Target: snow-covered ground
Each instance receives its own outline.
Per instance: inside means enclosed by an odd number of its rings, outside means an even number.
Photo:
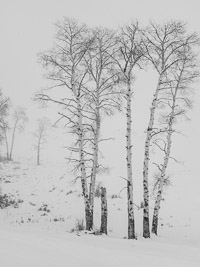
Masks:
[[[16,266],[23,267],[27,266],[32,267],[42,267],[47,266],[51,267],[60,266],[81,267],[79,266],[89,267],[94,266],[98,267],[102,266],[107,267],[121,267],[126,266],[155,267],[159,266],[166,267],[199,267],[200,257],[198,248],[171,244],[162,240],[140,240],[136,241],[124,240],[88,235],[78,236],[67,234],[58,235],[39,233],[20,233],[0,230],[1,240],[0,248],[1,266],[8,267],[12,267]]]
[[[135,208],[136,228],[138,241],[126,240],[127,232],[127,221],[126,190],[122,191],[119,198],[114,198],[113,194],[119,194],[119,188],[109,180],[114,179],[111,174],[110,179],[103,177],[102,181],[107,186],[108,196],[108,236],[99,236],[74,232],[78,221],[84,220],[83,200],[81,194],[81,188],[79,179],[74,185],[72,174],[67,170],[68,166],[65,161],[55,162],[45,162],[40,166],[36,166],[32,160],[24,160],[5,163],[0,163],[1,181],[1,194],[6,194],[17,201],[18,205],[8,207],[0,210],[0,258],[2,267],[23,266],[33,267],[58,266],[126,266],[150,266],[154,267],[159,266],[181,267],[200,266],[200,232],[199,228],[200,222],[199,210],[200,206],[200,198],[195,182],[198,178],[191,172],[181,171],[176,173],[173,185],[168,190],[164,197],[161,210],[159,228],[159,236],[145,241],[142,237],[142,209]],[[100,198],[95,198],[95,212],[94,216],[96,230],[100,225]],[[139,205],[141,198],[140,194],[136,195],[135,202]]]

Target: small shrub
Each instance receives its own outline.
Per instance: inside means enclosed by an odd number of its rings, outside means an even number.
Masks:
[[[71,229],[71,232],[79,232],[85,230],[84,220],[82,219],[77,219],[76,222],[75,227]]]
[[[64,222],[65,221],[64,217],[56,217],[52,220],[55,222]]]
[[[15,208],[18,208],[20,203],[23,203],[23,200],[19,199],[17,200],[12,198],[11,196],[4,194],[5,195],[0,195],[0,208],[3,209],[8,207],[11,206]]]
[[[112,194],[111,197],[111,199],[120,198],[119,194]]]
[[[50,211],[50,209],[49,209],[47,204],[44,204],[37,210],[47,212],[49,213]]]

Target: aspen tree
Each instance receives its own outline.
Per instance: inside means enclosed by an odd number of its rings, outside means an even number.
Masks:
[[[24,123],[28,121],[28,117],[26,116],[26,112],[24,108],[20,106],[18,106],[14,109],[13,116],[13,126],[14,127],[10,128],[12,132],[11,137],[11,143],[9,153],[9,160],[12,160],[14,146],[16,134],[17,131],[22,131],[24,128]]]
[[[103,117],[108,115],[112,115],[114,111],[120,109],[120,97],[117,91],[116,86],[118,82],[118,75],[116,71],[114,71],[115,63],[113,59],[110,55],[114,49],[115,45],[114,32],[105,28],[97,28],[91,31],[92,39],[93,41],[91,46],[88,50],[84,57],[86,67],[88,71],[90,77],[90,81],[89,85],[84,88],[85,92],[87,95],[87,107],[89,123],[88,127],[91,132],[90,139],[92,150],[92,155],[91,178],[89,194],[90,201],[91,207],[91,214],[93,214],[94,206],[94,195],[96,179],[99,169],[99,143],[105,140],[101,136],[101,126]]]
[[[159,97],[159,104],[165,105],[167,112],[162,118],[162,122],[165,126],[165,130],[166,140],[162,140],[164,145],[159,144],[156,139],[154,142],[157,146],[164,154],[163,164],[157,165],[159,172],[159,177],[156,196],[154,208],[153,218],[152,225],[152,233],[157,235],[158,223],[159,211],[163,193],[164,182],[166,178],[166,172],[168,167],[169,161],[172,157],[171,158],[172,136],[176,131],[174,126],[180,117],[185,116],[187,112],[188,108],[191,108],[191,96],[192,94],[191,89],[191,85],[196,81],[199,74],[197,70],[197,56],[194,52],[194,49],[198,42],[199,41],[196,34],[193,34],[187,37],[187,41],[179,53],[179,61],[173,66],[172,70],[167,77],[167,82],[165,86],[165,91],[162,96]]]
[[[50,121],[45,116],[37,121],[37,128],[34,133],[35,143],[34,147],[35,147],[37,154],[37,161],[36,159],[37,165],[40,165],[40,156],[41,150],[43,147],[44,143],[46,143],[46,138],[47,130],[50,125]]]
[[[133,198],[133,184],[132,161],[132,106],[133,84],[134,78],[133,70],[138,68],[143,61],[144,57],[144,49],[139,27],[138,22],[135,23],[131,23],[121,28],[116,39],[117,49],[113,57],[116,61],[118,70],[120,73],[120,80],[121,84],[124,89],[122,91],[124,95],[126,102],[126,119],[127,117],[126,126],[126,150],[127,172],[127,199],[128,221],[128,239],[136,239],[135,232],[134,207]]]
[[[88,71],[82,65],[84,56],[90,45],[90,41],[88,38],[88,30],[86,26],[81,24],[79,25],[77,21],[72,19],[64,18],[63,20],[56,23],[56,28],[57,32],[56,37],[56,43],[52,49],[39,55],[40,60],[47,72],[46,77],[51,83],[47,90],[37,94],[36,98],[45,102],[50,102],[56,104],[60,107],[59,115],[60,117],[59,121],[64,119],[66,122],[66,126],[71,127],[71,132],[75,134],[77,147],[70,149],[78,153],[78,158],[72,159],[77,165],[77,168],[80,172],[81,182],[85,208],[86,230],[92,230],[92,216],[90,207],[89,194],[87,182],[86,163],[86,155],[84,149],[84,144],[86,133],[84,122],[84,115],[82,99],[84,98],[83,85],[87,82],[88,76],[87,78]],[[53,93],[56,89],[57,94]]]
[[[143,237],[148,238],[150,237],[149,216],[149,186],[148,182],[149,176],[150,147],[151,145],[152,137],[161,132],[157,131],[154,127],[155,116],[158,99],[160,92],[164,90],[165,80],[167,72],[169,73],[175,63],[176,64],[179,60],[179,52],[187,41],[185,37],[185,24],[181,22],[177,21],[171,21],[161,25],[159,24],[153,23],[143,32],[144,40],[144,44],[146,48],[146,57],[156,71],[158,75],[158,80],[156,88],[154,93],[153,98],[150,109],[150,116],[147,128],[146,134],[145,147],[143,169],[143,196],[144,200],[143,219]]]
[[[9,159],[9,149],[7,135],[8,125],[8,121],[7,123],[6,118],[8,115],[9,110],[10,106],[10,100],[9,98],[4,96],[1,89],[0,90],[0,140],[1,142],[4,138],[6,145],[6,151],[7,159]]]

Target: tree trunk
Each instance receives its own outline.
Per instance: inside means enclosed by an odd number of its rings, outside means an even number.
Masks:
[[[79,157],[81,174],[81,181],[82,189],[84,200],[85,209],[86,229],[87,230],[92,230],[93,226],[93,212],[92,212],[90,203],[89,199],[87,183],[85,163],[84,156],[84,146],[83,144],[84,140],[83,131],[82,116],[81,107],[80,98],[81,97],[77,96],[77,101],[78,121],[78,127],[77,131],[78,135],[79,153]]]
[[[91,231],[93,228],[93,211],[91,209],[89,198],[86,194],[84,197],[85,208],[85,212],[86,226],[86,230]]]
[[[171,114],[170,114],[168,127],[167,134],[167,145],[165,153],[164,161],[162,166],[159,184],[158,186],[158,190],[155,203],[153,216],[152,225],[152,233],[156,234],[157,236],[158,223],[158,219],[161,201],[162,200],[163,188],[164,181],[166,174],[166,170],[168,165],[171,149],[172,139],[173,127],[173,123],[175,115],[176,98],[179,84],[179,81],[178,83],[175,92],[175,93],[173,96],[173,101],[171,109]]]
[[[166,170],[167,168],[170,155],[171,146],[172,128],[172,124],[169,128],[168,132],[167,143],[167,147],[166,154],[164,158],[164,162],[162,166],[160,180],[159,182],[157,195],[155,203],[153,216],[152,227],[152,233],[156,234],[157,236],[158,220],[159,212],[160,208],[160,204],[162,199],[163,187],[164,180],[166,175]]]
[[[159,78],[158,84],[155,91],[150,111],[150,116],[149,125],[148,125],[146,138],[145,145],[145,154],[144,158],[143,175],[143,196],[144,200],[143,219],[143,236],[144,238],[148,238],[150,237],[149,216],[149,187],[148,183],[149,165],[150,155],[149,157],[150,151],[150,147],[152,135],[153,128],[154,122],[156,105],[159,92],[161,84],[162,84],[162,73]]]
[[[127,183],[127,187],[128,203],[128,239],[133,239],[137,238],[135,236],[135,224],[134,217],[133,200],[133,185],[132,183],[128,181]]]
[[[40,146],[38,144],[37,151],[37,165],[40,165]]]
[[[133,191],[132,172],[132,144],[131,137],[132,131],[131,126],[132,122],[131,117],[131,99],[132,95],[131,88],[131,83],[129,78],[127,86],[127,115],[126,113],[127,119],[127,129],[126,138],[127,162],[127,190],[128,210],[128,238],[131,239],[135,239],[135,229],[134,216],[133,197]]]
[[[107,197],[106,188],[101,187],[101,223],[100,232],[103,234],[107,234],[107,213],[108,215],[107,208]]]
[[[14,143],[16,129],[18,121],[19,120],[16,120],[14,126],[12,136],[11,146],[10,151],[9,160],[12,160],[12,156]]]
[[[100,124],[100,120],[99,105],[99,97],[98,92],[97,92],[96,117],[96,122],[95,120],[96,126],[94,132],[94,140],[93,157],[93,165],[91,175],[90,193],[89,199],[90,197],[91,212],[93,216],[94,205],[94,196],[96,180],[96,177],[98,169],[98,162],[99,144]],[[93,217],[92,218],[92,225],[93,223]]]
[[[7,135],[7,131],[5,123],[4,122],[3,128],[4,134],[6,145],[6,157],[8,161],[9,159],[9,148]]]
[[[44,128],[43,126],[40,130],[39,135],[37,147],[37,165],[40,165],[40,156],[41,142],[44,129]]]

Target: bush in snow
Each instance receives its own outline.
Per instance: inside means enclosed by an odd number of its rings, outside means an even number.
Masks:
[[[49,213],[50,211],[50,209],[49,209],[47,204],[42,204],[42,206],[37,210],[47,212]]]
[[[3,209],[8,207],[11,206],[15,208],[18,208],[20,203],[23,203],[23,200],[20,199],[16,200],[14,199],[10,196],[5,194],[3,195],[0,194],[0,208]]]
[[[75,225],[75,227],[71,229],[72,234],[74,232],[79,232],[85,230],[84,220],[82,219],[77,219]]]

